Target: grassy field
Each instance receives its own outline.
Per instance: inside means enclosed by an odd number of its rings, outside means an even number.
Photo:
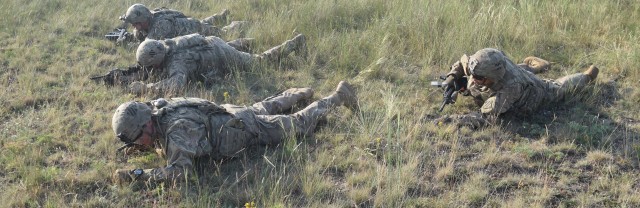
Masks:
[[[115,46],[102,36],[121,23],[118,19],[134,1],[4,0],[0,8],[0,93],[0,207],[132,207],[136,206],[183,207],[240,207],[252,202],[260,207],[640,207],[640,116],[638,80],[640,76],[640,4],[632,0],[537,1],[531,0],[446,0],[361,0],[339,1],[271,0],[239,1],[171,0],[138,2],[153,8],[162,6],[179,10],[199,20],[228,8],[234,20],[248,20],[252,25],[246,36],[257,38],[256,51],[263,51],[301,32],[308,37],[309,56],[304,60],[295,56],[280,65],[235,74],[221,83],[208,86],[193,83],[184,93],[173,95],[200,97],[223,103],[247,105],[290,87],[314,87],[317,98],[330,94],[340,80],[348,80],[358,88],[362,111],[353,113],[344,108],[335,110],[312,138],[292,138],[279,146],[252,147],[239,157],[222,161],[201,161],[197,176],[177,187],[167,184],[148,187],[138,184],[119,186],[112,182],[111,175],[117,168],[159,167],[165,165],[163,159],[152,153],[125,158],[114,150],[121,145],[113,135],[110,122],[114,109],[125,101],[155,99],[155,95],[133,96],[121,87],[111,88],[93,82],[87,77],[135,63],[135,47]],[[554,66],[540,77],[552,79],[582,71],[592,63],[602,69],[595,86],[582,96],[525,118],[508,118],[478,131],[451,125],[437,126],[430,121],[442,115],[467,113],[479,110],[469,98],[463,97],[439,114],[442,90],[429,86],[429,82],[446,73],[450,65],[463,54],[471,54],[484,47],[502,48],[515,63],[531,55],[552,61]]]

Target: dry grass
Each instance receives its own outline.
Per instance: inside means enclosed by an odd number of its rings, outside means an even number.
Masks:
[[[639,145],[640,127],[638,86],[640,57],[639,5],[633,1],[528,1],[467,1],[394,1],[372,0],[338,1],[268,0],[260,1],[206,1],[202,0],[142,1],[145,5],[178,9],[196,18],[203,18],[227,8],[233,13],[231,19],[252,21],[248,36],[258,39],[256,51],[264,50],[302,32],[307,36],[310,51],[307,61],[294,57],[278,66],[270,66],[232,75],[222,83],[206,86],[195,84],[176,94],[247,105],[289,87],[311,86],[316,90],[316,97],[329,94],[340,80],[349,80],[358,87],[362,111],[355,114],[341,108],[330,115],[312,138],[292,138],[278,146],[252,147],[237,158],[221,161],[200,161],[197,175],[176,186],[172,184],[116,186],[109,177],[116,168],[157,167],[165,164],[161,158],[152,153],[126,158],[114,153],[119,144],[112,134],[110,123],[113,110],[124,101],[153,99],[154,95],[134,96],[119,88],[110,88],[92,82],[86,77],[106,72],[109,68],[134,64],[134,48],[115,46],[102,36],[120,23],[117,19],[133,2],[51,0],[47,1],[25,1],[7,0],[0,7],[0,62],[1,107],[0,138],[0,202],[8,207],[129,207],[141,205],[167,207],[239,207],[251,201],[260,207],[634,207],[640,206]],[[430,87],[428,82],[449,71],[448,67],[464,53],[468,54],[485,47],[501,48],[516,62],[531,54],[553,61],[552,70],[539,76],[553,78],[582,71],[591,64],[599,66],[602,72],[595,86],[580,97],[526,118],[510,118],[479,131],[447,125],[438,126],[431,123],[441,102],[441,91]],[[460,98],[455,105],[447,106],[443,114],[465,113],[477,110],[469,98]]]

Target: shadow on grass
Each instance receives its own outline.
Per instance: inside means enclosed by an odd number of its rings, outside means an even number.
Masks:
[[[565,142],[572,143],[587,151],[596,149],[608,151],[621,156],[637,160],[640,147],[637,143],[640,135],[632,126],[637,125],[640,121],[624,117],[617,119],[605,113],[603,109],[613,106],[621,97],[616,88],[615,83],[611,82],[599,85],[555,106],[542,110],[524,117],[507,114],[503,116],[500,121],[504,130],[529,139],[545,138],[551,144]]]

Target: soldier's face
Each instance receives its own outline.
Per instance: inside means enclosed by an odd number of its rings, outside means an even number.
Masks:
[[[144,127],[141,136],[134,142],[137,144],[143,145],[146,146],[153,146],[154,142],[154,140],[152,136],[154,135],[155,131],[152,121],[150,120]]]
[[[474,83],[474,84],[484,86],[490,87],[494,82],[490,79],[485,77],[479,76],[473,76],[472,74],[472,79]]]
[[[148,22],[138,22],[136,23],[132,23],[132,26],[138,30],[147,30],[148,28]]]

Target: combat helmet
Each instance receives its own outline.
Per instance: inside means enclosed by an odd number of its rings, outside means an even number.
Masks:
[[[123,21],[133,24],[136,23],[144,22],[148,22],[152,18],[152,14],[150,10],[145,6],[142,4],[135,4],[128,8],[128,9],[124,17],[123,16]]]
[[[506,58],[503,52],[499,50],[491,48],[486,48],[478,51],[474,54],[469,57],[467,65],[470,72],[472,76],[485,77],[495,81],[503,80],[502,79],[506,71]]]
[[[140,44],[138,48],[136,53],[136,57],[137,61],[140,65],[149,67],[150,66],[154,66],[159,65],[163,62],[166,52],[166,47],[161,41],[151,39],[147,39]]]
[[[151,119],[152,110],[149,106],[144,103],[138,102],[127,102],[120,105],[116,110],[113,116],[112,121],[112,127],[115,134],[121,141],[128,144],[134,142],[142,134],[144,125]]]

